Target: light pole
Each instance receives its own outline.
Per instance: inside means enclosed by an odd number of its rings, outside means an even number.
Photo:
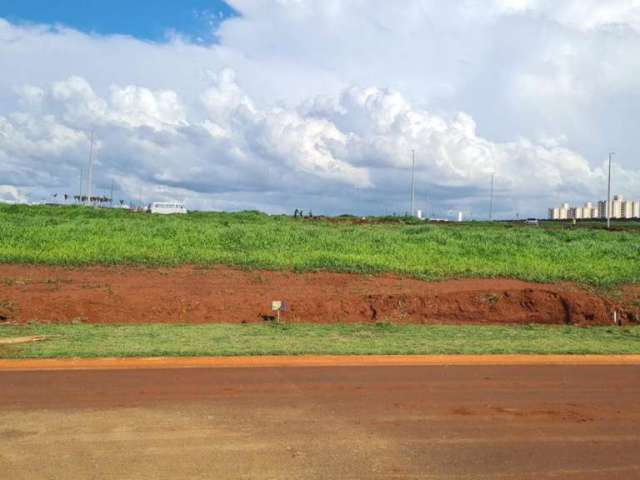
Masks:
[[[414,216],[415,212],[415,149],[413,149],[412,152],[412,162],[411,185],[411,216]]]
[[[93,180],[94,146],[95,132],[92,130],[90,138],[90,144],[89,167],[88,171],[87,192],[87,205],[91,206],[91,201],[93,186]]]
[[[84,179],[84,172],[83,168],[80,168],[80,175],[79,194],[78,203],[81,204],[83,203],[82,196],[83,185]]]
[[[489,221],[493,221],[493,209],[494,191],[494,187],[495,173],[492,173],[491,178],[490,200],[489,219]]]
[[[607,229],[610,229],[610,224],[612,207],[611,204],[611,178],[612,158],[615,154],[615,152],[609,152],[608,175],[608,179],[607,202],[606,214],[607,218]]]

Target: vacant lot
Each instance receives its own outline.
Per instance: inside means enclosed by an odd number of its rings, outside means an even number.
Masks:
[[[409,224],[400,222],[359,224],[353,220],[337,221],[270,216],[257,213],[199,213],[178,217],[160,217],[115,210],[99,210],[80,207],[46,207],[0,206],[0,263],[40,263],[60,265],[119,264],[154,265],[232,265],[250,268],[281,269],[306,271],[317,270],[370,273],[392,272],[427,279],[470,277],[504,277],[543,282],[567,280],[601,287],[640,282],[640,233],[634,229],[610,232],[593,228],[525,227],[506,224],[471,223],[460,225]]]
[[[579,228],[556,224],[531,227],[498,223],[432,224],[403,219],[299,219],[248,212],[234,214],[212,213],[162,217],[123,211],[68,207],[0,206],[0,315],[0,338],[48,335],[42,342],[0,346],[0,356],[16,358],[191,355],[521,353],[640,353],[640,327],[629,326],[638,320],[640,271],[639,232],[632,228],[609,232],[591,226]],[[275,299],[288,299],[290,308],[284,325],[262,321]],[[614,310],[626,327],[512,326],[496,324],[561,323],[601,326],[610,322]],[[477,277],[485,280],[451,281],[437,284],[411,280],[407,276],[428,280]],[[327,273],[295,273],[315,271],[385,274],[380,276]],[[459,325],[407,325],[411,323],[455,323]],[[561,282],[545,285],[521,282]],[[214,324],[228,321],[247,324]]]

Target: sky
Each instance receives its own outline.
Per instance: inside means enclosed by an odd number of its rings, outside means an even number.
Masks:
[[[545,216],[547,208],[565,201],[575,204],[602,199],[606,194],[606,160],[614,150],[613,193],[640,199],[639,147],[635,141],[640,98],[640,0],[354,0],[216,0],[146,1],[0,0],[0,202],[50,201],[53,194],[77,194],[88,163],[91,133],[95,134],[94,192],[107,193],[115,186],[114,198],[136,203],[179,199],[192,209],[223,210],[255,209],[272,213],[290,213],[297,208],[317,214],[403,214],[410,208],[411,151],[416,157],[416,206],[432,217],[455,218],[460,210],[466,218],[487,219],[491,176],[495,176],[495,209],[497,218]]]
[[[165,0],[35,0],[1,0],[0,5],[0,16],[13,23],[25,25],[33,24],[62,25],[88,33],[100,35],[129,35],[140,39],[158,42],[167,41],[174,35],[182,35],[195,43],[211,43],[215,41],[215,32],[222,21],[235,15],[234,10],[221,0],[189,0],[185,1]]]

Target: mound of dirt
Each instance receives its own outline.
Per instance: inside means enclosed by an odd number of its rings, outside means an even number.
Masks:
[[[490,282],[479,286],[479,290],[463,291],[438,295],[428,293],[422,294],[371,295],[366,299],[364,308],[370,311],[371,320],[382,320],[388,316],[400,320],[406,317],[413,322],[426,323],[506,323],[529,324],[549,324],[600,325],[611,323],[611,306],[605,299],[578,291],[557,291],[554,286],[541,286],[522,288],[496,289]]]
[[[222,323],[259,322],[272,316],[271,305],[272,300],[286,300],[290,309],[284,314],[286,321],[314,323],[360,323],[381,322],[435,324],[536,324],[612,325],[614,309],[623,323],[637,318],[637,311],[599,295],[569,284],[538,284],[506,279],[464,280],[428,282],[388,275],[376,276],[330,273],[302,273],[240,270],[221,267],[207,269],[192,267],[153,269],[148,268],[100,267],[69,269],[58,267],[2,265],[0,269],[0,300],[11,306],[11,321],[113,323]]]

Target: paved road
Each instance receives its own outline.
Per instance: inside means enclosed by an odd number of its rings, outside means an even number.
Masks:
[[[185,369],[0,372],[0,477],[10,479],[220,479],[235,478],[268,479],[411,479],[640,479],[640,366],[519,366],[434,366],[206,368]]]

